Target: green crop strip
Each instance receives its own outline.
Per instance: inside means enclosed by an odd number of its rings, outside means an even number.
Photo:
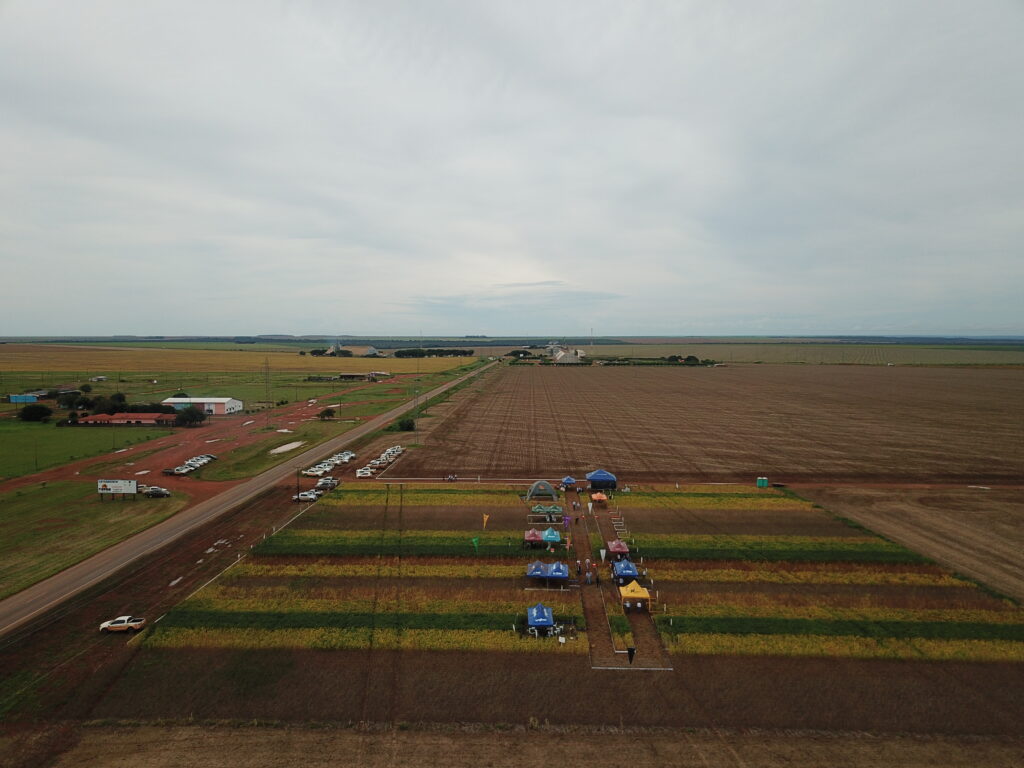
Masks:
[[[544,551],[537,549],[529,550],[521,548],[522,533],[518,531],[481,531],[458,533],[447,531],[378,531],[366,532],[305,529],[287,529],[261,543],[256,549],[256,553],[262,555],[367,556],[505,557],[519,555],[535,557]],[[479,540],[476,548],[473,543],[474,538]],[[565,551],[560,545],[557,549]]]
[[[887,639],[998,640],[1024,641],[1024,624],[994,624],[967,622],[860,621],[854,620],[800,619],[749,617],[675,617],[659,616],[654,619],[660,632],[671,636],[682,634],[710,634],[803,635],[865,637]]]
[[[386,613],[286,612],[256,612],[209,611],[181,609],[172,612],[160,623],[160,628],[299,629],[327,628],[336,629],[357,629],[361,628],[407,630],[424,630],[439,629],[484,631],[509,629],[513,624],[522,625],[525,619],[525,605],[523,613],[455,614]],[[572,617],[556,616],[556,622],[572,622]]]

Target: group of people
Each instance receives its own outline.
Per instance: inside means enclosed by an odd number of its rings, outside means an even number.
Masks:
[[[592,563],[590,558],[586,558],[584,563],[579,558],[576,562],[577,574],[578,578],[584,583],[588,585],[595,583],[599,583],[599,574],[596,562]]]

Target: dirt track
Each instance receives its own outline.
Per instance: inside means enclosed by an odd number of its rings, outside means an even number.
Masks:
[[[914,489],[809,486],[794,488],[799,494],[934,559],[952,569],[970,576],[1008,595],[1024,600],[1024,491],[1017,489]]]
[[[518,730],[510,732],[413,731],[359,732],[348,730],[312,730],[240,727],[146,727],[138,728],[90,728],[82,730],[80,742],[56,763],[57,768],[177,768],[184,764],[207,767],[244,765],[248,768],[310,768],[350,763],[368,768],[424,765],[443,755],[443,763],[451,768],[518,768],[531,765],[584,765],[593,768],[619,768],[629,765],[782,768],[806,768],[833,765],[867,768],[958,766],[1008,768],[1024,764],[1024,745],[1021,741],[970,738],[884,736],[801,732],[741,732],[705,730],[605,733],[574,729],[564,732]]]

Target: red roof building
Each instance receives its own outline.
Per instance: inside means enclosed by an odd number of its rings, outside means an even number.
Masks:
[[[113,415],[107,414],[100,414],[78,418],[78,425],[128,425],[173,426],[176,420],[176,414],[160,413],[118,413]]]

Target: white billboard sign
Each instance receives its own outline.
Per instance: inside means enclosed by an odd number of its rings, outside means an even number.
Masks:
[[[102,479],[97,481],[97,486],[99,494],[133,494],[137,493],[137,480],[106,480]]]

